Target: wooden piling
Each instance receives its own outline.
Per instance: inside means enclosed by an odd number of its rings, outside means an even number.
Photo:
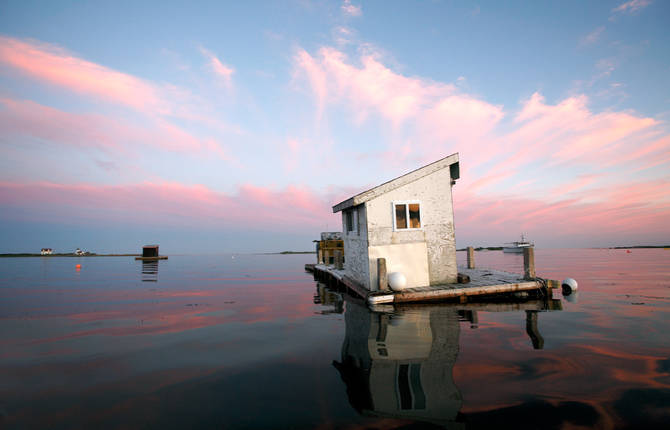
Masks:
[[[335,268],[338,270],[342,270],[343,268],[343,258],[342,251],[340,250],[336,250],[335,253]]]
[[[386,262],[385,258],[378,258],[377,261],[378,286],[378,290],[383,291],[389,291],[388,284],[388,279],[387,275]]]
[[[474,269],[475,267],[474,252],[474,248],[470,246],[471,247],[467,247],[467,265],[468,269]]]
[[[523,249],[524,261],[524,279],[529,280],[536,278],[535,266],[534,257],[534,247],[528,247]]]

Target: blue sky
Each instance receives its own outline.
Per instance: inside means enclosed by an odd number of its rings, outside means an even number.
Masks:
[[[658,1],[634,0],[605,2],[360,2],[356,1],[216,2],[4,2],[0,8],[0,129],[0,201],[4,252],[81,247],[102,251],[132,250],[145,242],[169,243],[173,252],[215,252],[308,249],[319,231],[340,227],[329,207],[354,193],[455,152],[461,153],[462,176],[455,190],[457,244],[491,245],[514,239],[523,231],[543,247],[670,242],[670,229],[665,221],[670,213],[670,136],[668,126],[670,99],[669,3]]]

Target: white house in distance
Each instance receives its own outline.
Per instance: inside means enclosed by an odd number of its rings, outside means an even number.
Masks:
[[[456,153],[352,197],[334,206],[333,213],[342,211],[344,251],[345,261],[344,270],[348,276],[369,290],[376,290],[378,285],[377,270],[377,258],[386,258],[387,273],[400,272],[406,277],[408,288],[457,282],[456,253],[453,214],[452,187],[459,176],[459,157]]]

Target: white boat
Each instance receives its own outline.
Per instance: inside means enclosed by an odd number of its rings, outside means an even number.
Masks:
[[[529,248],[534,247],[534,244],[525,240],[523,234],[520,241],[511,242],[505,244],[503,248],[503,252],[508,253],[522,253],[525,248]]]

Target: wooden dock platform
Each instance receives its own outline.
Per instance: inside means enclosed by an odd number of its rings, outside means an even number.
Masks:
[[[365,300],[369,304],[400,303],[458,300],[462,302],[467,301],[469,297],[482,296],[480,297],[505,296],[517,293],[525,293],[536,296],[546,295],[547,289],[555,285],[541,278],[535,278],[530,280],[524,279],[523,275],[488,269],[470,269],[463,267],[459,267],[459,274],[467,275],[470,279],[469,283],[448,284],[442,285],[411,288],[396,292],[392,291],[370,291],[365,288],[346,275],[344,270],[337,270],[332,266],[320,264],[307,264],[304,269],[314,273],[315,278],[345,287]]]
[[[149,261],[166,260],[168,259],[168,256],[162,256],[148,257],[144,257],[138,256],[140,257],[135,257],[135,260]]]

